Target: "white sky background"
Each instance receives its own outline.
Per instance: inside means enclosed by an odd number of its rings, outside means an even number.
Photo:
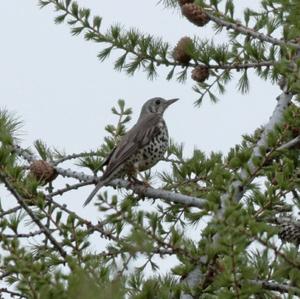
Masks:
[[[251,133],[259,126],[266,123],[276,103],[276,96],[280,93],[279,88],[252,75],[250,82],[250,93],[242,96],[236,89],[236,80],[227,86],[227,92],[217,104],[212,104],[207,97],[200,108],[195,108],[194,103],[198,95],[191,89],[195,82],[189,78],[185,84],[165,80],[165,72],[154,81],[148,81],[145,74],[141,71],[132,77],[128,77],[125,72],[117,72],[113,69],[111,60],[100,63],[96,56],[102,45],[84,41],[83,36],[71,37],[69,25],[55,25],[53,19],[57,14],[53,12],[53,6],[40,10],[37,5],[38,1],[2,0],[0,4],[1,17],[0,22],[1,39],[0,58],[0,107],[14,112],[24,120],[23,146],[29,146],[37,139],[42,139],[50,146],[54,146],[69,153],[87,151],[98,148],[106,134],[104,128],[109,123],[115,123],[116,119],[110,110],[120,97],[125,99],[127,105],[133,108],[133,120],[130,127],[137,118],[142,104],[151,97],[160,96],[166,98],[180,97],[180,101],[175,104],[167,111],[165,116],[169,129],[170,136],[177,142],[185,142],[187,156],[195,146],[205,152],[216,151],[228,152],[229,148],[240,142],[242,134]],[[176,12],[157,4],[158,0],[146,1],[135,0],[127,1],[101,1],[83,0],[78,3],[92,9],[92,14],[102,16],[104,29],[111,24],[119,23],[128,28],[135,27],[146,33],[150,33],[164,39],[174,45],[184,35],[210,37],[214,35],[210,24],[204,28],[195,27]],[[81,206],[92,187],[88,187],[71,194],[76,194],[76,199],[69,196],[65,199],[68,206],[83,216],[97,217],[97,210],[92,204],[83,210]],[[250,1],[239,0],[237,6],[241,11]],[[257,7],[258,0],[251,2],[251,7]]]

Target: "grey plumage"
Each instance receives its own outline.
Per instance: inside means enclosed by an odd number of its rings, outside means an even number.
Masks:
[[[97,184],[95,188],[85,201],[84,206],[88,204],[96,194],[100,188],[108,183],[113,179],[122,177],[126,175],[133,176],[136,172],[145,170],[150,168],[160,160],[161,160],[168,146],[168,134],[167,127],[163,118],[163,114],[167,107],[179,99],[166,100],[161,98],[154,98],[147,101],[143,106],[137,123],[123,136],[118,145],[114,148],[105,161],[103,165],[107,165],[107,166],[100,180]]]

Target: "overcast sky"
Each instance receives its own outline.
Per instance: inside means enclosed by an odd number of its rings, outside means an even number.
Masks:
[[[82,37],[72,37],[67,25],[55,25],[53,21],[55,14],[52,7],[40,10],[35,0],[23,1],[0,1],[1,16],[0,94],[1,106],[17,113],[24,121],[24,129],[23,144],[29,146],[36,139],[42,138],[50,145],[65,149],[68,153],[95,149],[101,142],[105,134],[104,126],[115,121],[109,109],[121,98],[125,99],[127,104],[133,108],[135,120],[144,101],[155,96],[170,98],[179,97],[180,101],[165,113],[171,137],[178,142],[185,142],[188,151],[196,147],[208,153],[212,150],[225,152],[233,145],[240,142],[242,133],[250,133],[258,126],[266,122],[275,104],[275,97],[279,92],[278,88],[255,77],[251,78],[251,92],[245,96],[236,91],[236,81],[230,84],[226,93],[217,104],[212,104],[207,97],[200,108],[195,108],[193,104],[198,95],[192,91],[193,81],[189,78],[185,84],[165,80],[165,72],[154,81],[148,81],[142,70],[133,77],[129,77],[123,72],[113,71],[112,60],[100,64],[96,56],[100,49],[98,44],[84,41]],[[144,32],[163,37],[167,41],[174,45],[184,35],[211,37],[213,33],[209,24],[206,28],[195,27],[176,12],[164,8],[155,1],[143,1],[142,8],[139,0],[123,1],[84,1],[78,2],[92,9],[92,13],[102,16],[104,29],[111,24],[120,23],[127,28],[136,27]],[[240,9],[249,1],[238,1]]]

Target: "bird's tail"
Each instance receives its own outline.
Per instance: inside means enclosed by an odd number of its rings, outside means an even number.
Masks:
[[[88,204],[90,203],[90,202],[99,190],[100,188],[104,186],[105,182],[106,181],[99,181],[94,189],[90,194],[86,200],[83,205],[84,207]]]

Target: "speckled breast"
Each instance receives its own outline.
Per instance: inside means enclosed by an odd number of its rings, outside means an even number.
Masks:
[[[165,122],[161,121],[158,125],[159,131],[150,142],[145,146],[138,151],[134,157],[130,158],[126,163],[128,168],[133,168],[137,170],[142,171],[149,169],[162,159],[167,149],[168,145],[168,131]]]

